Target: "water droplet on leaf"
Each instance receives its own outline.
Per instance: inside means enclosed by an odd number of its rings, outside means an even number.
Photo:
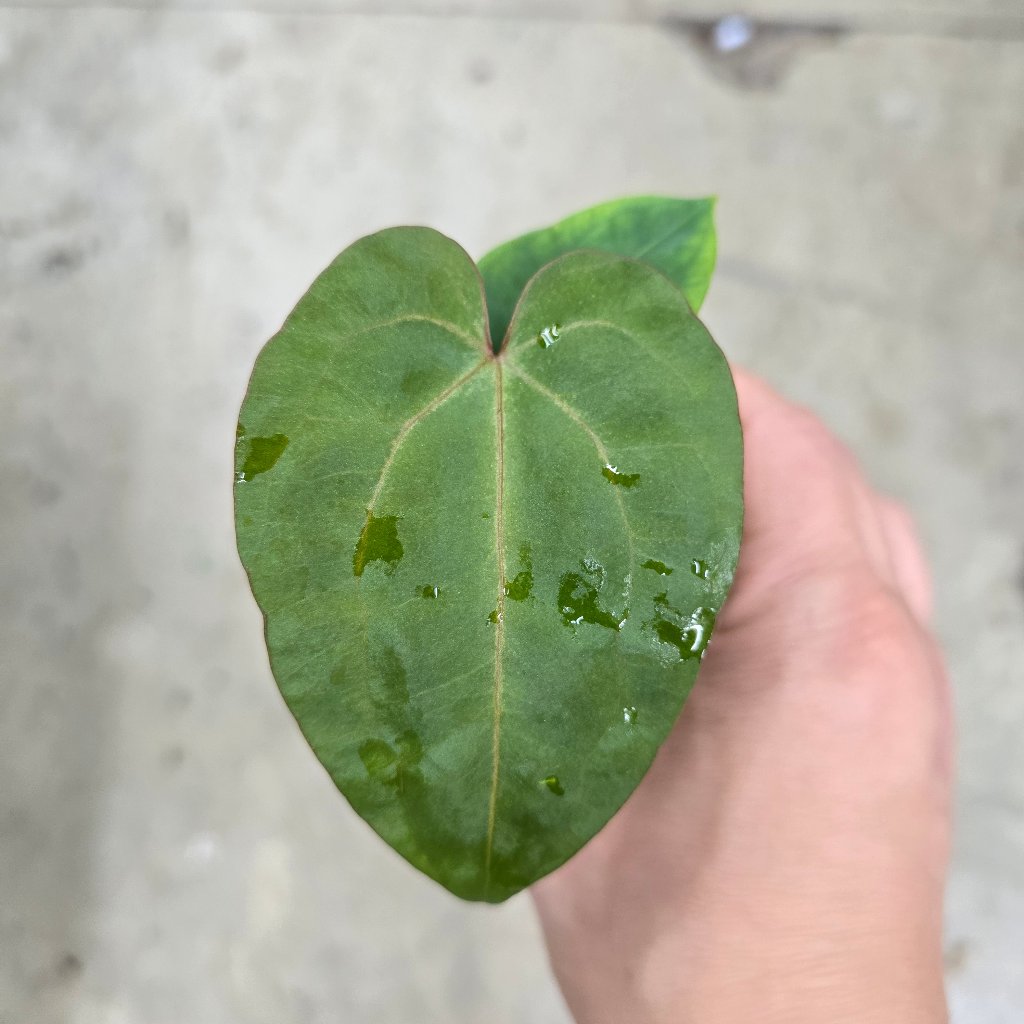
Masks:
[[[407,782],[421,779],[421,772],[418,766],[423,757],[422,743],[418,735],[410,729],[396,737],[393,746],[382,739],[370,739],[361,744],[358,750],[358,754],[369,776],[382,784],[397,788],[401,794],[405,789]]]
[[[671,606],[665,592],[654,597],[655,609],[655,617],[650,624],[662,643],[670,644],[679,652],[680,660],[702,658],[707,648],[714,626],[716,617],[714,609],[698,607],[687,617],[678,609]]]
[[[710,578],[711,570],[704,560],[694,559],[691,563],[691,569],[695,576],[706,580]]]
[[[374,666],[378,674],[376,679],[372,676],[363,680],[364,684],[369,683],[369,687],[373,693],[375,701],[379,700],[386,707],[396,707],[408,704],[410,699],[406,669],[398,652],[392,646],[383,646],[374,659]]]
[[[439,588],[435,585],[428,585],[421,586],[419,592],[422,597],[426,599],[437,599],[439,596]]]
[[[643,568],[649,569],[661,575],[666,576],[670,575],[674,571],[664,563],[654,559],[649,559],[642,564]]]
[[[370,739],[361,744],[358,753],[368,774],[375,778],[382,778],[386,776],[388,769],[397,761],[397,753],[386,741],[379,739]]]
[[[617,467],[607,464],[602,468],[602,475],[613,484],[629,488],[636,486],[640,481],[640,474],[628,474],[620,473]]]
[[[636,723],[638,714],[636,706],[627,706],[623,708],[623,719],[625,724],[632,725]]]
[[[520,560],[523,567],[511,581],[505,581],[503,590],[505,595],[512,600],[519,601],[525,600],[531,595],[533,584],[532,564],[529,545],[523,545],[520,549]]]
[[[626,621],[627,612],[620,616],[600,607],[599,596],[605,585],[605,572],[603,566],[588,557],[580,563],[581,572],[571,571],[562,575],[557,598],[558,607],[566,625],[577,626],[584,622],[598,625],[618,631]]]
[[[558,324],[552,324],[545,327],[540,333],[537,344],[542,348],[550,348],[560,336],[560,329]]]
[[[283,434],[275,434],[268,437],[255,437],[251,439],[246,457],[241,472],[237,478],[237,482],[251,481],[254,477],[273,468],[289,444],[289,438]]]
[[[551,792],[557,796],[563,796],[565,791],[558,778],[556,775],[550,775],[542,780],[542,782]]]
[[[353,557],[353,571],[355,576],[360,577],[369,563],[375,561],[382,561],[392,570],[405,554],[397,532],[398,516],[375,516],[372,511],[368,511],[366,522],[358,540]]]

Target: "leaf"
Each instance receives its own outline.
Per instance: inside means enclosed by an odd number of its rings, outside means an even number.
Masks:
[[[571,253],[541,270],[526,290],[499,358],[490,350],[480,278],[465,252],[429,228],[395,228],[357,241],[319,277],[257,360],[240,416],[236,457],[236,523],[239,550],[264,617],[272,668],[282,693],[313,750],[358,813],[409,862],[466,899],[501,901],[560,865],[600,829],[640,781],[689,691],[732,577],[741,533],[741,435],[729,366],[676,287],[645,264],[594,251]]]
[[[600,204],[570,216],[549,227],[525,234],[493,249],[480,262],[490,313],[490,330],[496,349],[504,336],[514,307],[528,280],[543,266],[569,251],[591,248],[641,260],[657,268],[681,288],[693,309],[699,310],[709,286],[716,258],[713,198],[683,199],[656,197],[631,197]]]

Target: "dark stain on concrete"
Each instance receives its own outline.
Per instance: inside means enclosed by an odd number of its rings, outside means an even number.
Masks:
[[[686,39],[698,54],[711,74],[738,89],[752,91],[771,91],[780,88],[796,61],[809,52],[834,45],[849,31],[842,23],[789,21],[785,22],[749,20],[750,40],[732,49],[724,50],[717,44],[716,27],[719,21],[684,17],[665,17],[659,22],[666,31]]]
[[[55,972],[58,978],[63,981],[70,981],[80,976],[84,968],[82,960],[75,953],[68,951],[63,954],[59,959],[55,967]]]
[[[81,248],[66,246],[52,249],[44,256],[42,267],[44,273],[51,275],[63,275],[72,273],[80,268],[85,261],[86,253]]]

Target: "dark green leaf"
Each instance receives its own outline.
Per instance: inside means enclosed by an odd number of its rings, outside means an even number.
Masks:
[[[708,289],[716,257],[716,238],[713,218],[714,198],[680,199],[657,197],[632,197],[600,204],[565,218],[552,226],[525,234],[493,249],[480,262],[489,308],[491,337],[497,350],[506,332],[515,305],[528,280],[544,265],[572,250],[595,249],[650,263],[680,287],[694,310],[699,310]]]
[[[732,380],[725,360],[676,287],[645,264],[594,251],[570,253],[538,273],[517,309],[507,345],[497,359],[488,346],[480,278],[460,247],[428,228],[399,228],[367,237],[347,250],[323,273],[259,356],[241,413],[236,456],[236,518],[239,549],[266,622],[266,638],[277,683],[312,748],[357,811],[410,862],[464,898],[500,901],[558,866],[600,829],[642,778],[691,686],[734,571],[741,530],[741,438]]]

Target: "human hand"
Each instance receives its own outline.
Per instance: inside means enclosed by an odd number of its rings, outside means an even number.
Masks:
[[[694,690],[646,778],[620,812],[576,857],[532,888],[555,972],[578,1024],[936,1024],[946,1019],[941,950],[941,910],[948,846],[952,746],[948,687],[940,655],[927,627],[931,599],[927,570],[907,514],[868,487],[852,457],[811,414],[786,402],[758,380],[735,372],[745,439],[745,534],[734,590],[725,606]]]

